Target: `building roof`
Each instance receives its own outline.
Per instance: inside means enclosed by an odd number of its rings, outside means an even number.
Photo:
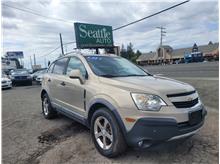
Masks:
[[[192,47],[188,47],[190,48],[186,48],[174,49],[172,53],[172,58],[182,58],[184,54],[188,54],[192,52]],[[209,53],[217,49],[218,49],[219,45],[219,43],[213,43],[215,44],[211,44],[198,46],[198,51],[205,53],[203,54]]]
[[[150,52],[146,53],[142,53],[142,55],[140,55],[136,61],[146,61],[152,59],[155,55],[156,57],[156,52]]]
[[[189,48],[185,48],[173,49],[173,51],[171,53],[172,58],[175,59],[179,58],[183,58],[184,54],[185,54],[189,53],[188,54],[192,52],[192,47],[187,47]],[[219,43],[213,43],[215,44],[210,44],[198,46],[198,51],[203,52],[204,54],[213,52],[214,51],[218,49],[219,47]],[[137,61],[141,61],[156,60],[156,52],[150,52],[148,53],[143,53],[137,60]],[[169,45],[164,45],[163,48],[168,49],[173,48],[169,46],[167,46]]]

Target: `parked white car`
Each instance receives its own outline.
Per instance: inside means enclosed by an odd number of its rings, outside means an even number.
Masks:
[[[11,79],[10,79],[6,76],[8,75],[2,74],[1,83],[2,83],[2,87],[3,89],[8,88],[12,88],[12,83]]]
[[[37,76],[36,81],[38,84],[41,84],[42,80],[44,74],[41,74]]]

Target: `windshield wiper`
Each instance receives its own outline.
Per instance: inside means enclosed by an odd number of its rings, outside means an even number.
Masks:
[[[118,77],[123,77],[136,76],[149,76],[147,75],[142,75],[136,74],[122,75],[114,75],[108,74],[104,74],[102,75],[98,75],[100,76],[109,78]]]
[[[127,75],[122,75],[123,77],[134,76],[147,76],[149,75],[144,75],[134,74],[131,74]]]
[[[119,76],[108,74],[104,74],[102,75],[98,75],[100,76],[110,78],[117,77]]]

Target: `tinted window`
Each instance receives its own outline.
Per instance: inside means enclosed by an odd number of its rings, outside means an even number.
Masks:
[[[56,74],[64,74],[64,70],[66,65],[66,63],[68,59],[69,58],[64,58],[56,61],[53,69],[53,73]]]
[[[82,64],[81,60],[75,57],[71,57],[68,64],[66,73],[68,76],[70,72],[74,69],[79,69],[82,75],[86,78],[87,73],[83,63]]]

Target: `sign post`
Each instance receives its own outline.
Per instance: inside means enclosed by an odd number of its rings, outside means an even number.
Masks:
[[[94,48],[96,49],[96,53],[98,52],[98,48],[109,48],[114,46],[113,39],[112,28],[111,26],[99,25],[94,24],[78,23],[74,23],[75,33],[76,38],[76,42],[77,48],[81,49],[88,48]]]

